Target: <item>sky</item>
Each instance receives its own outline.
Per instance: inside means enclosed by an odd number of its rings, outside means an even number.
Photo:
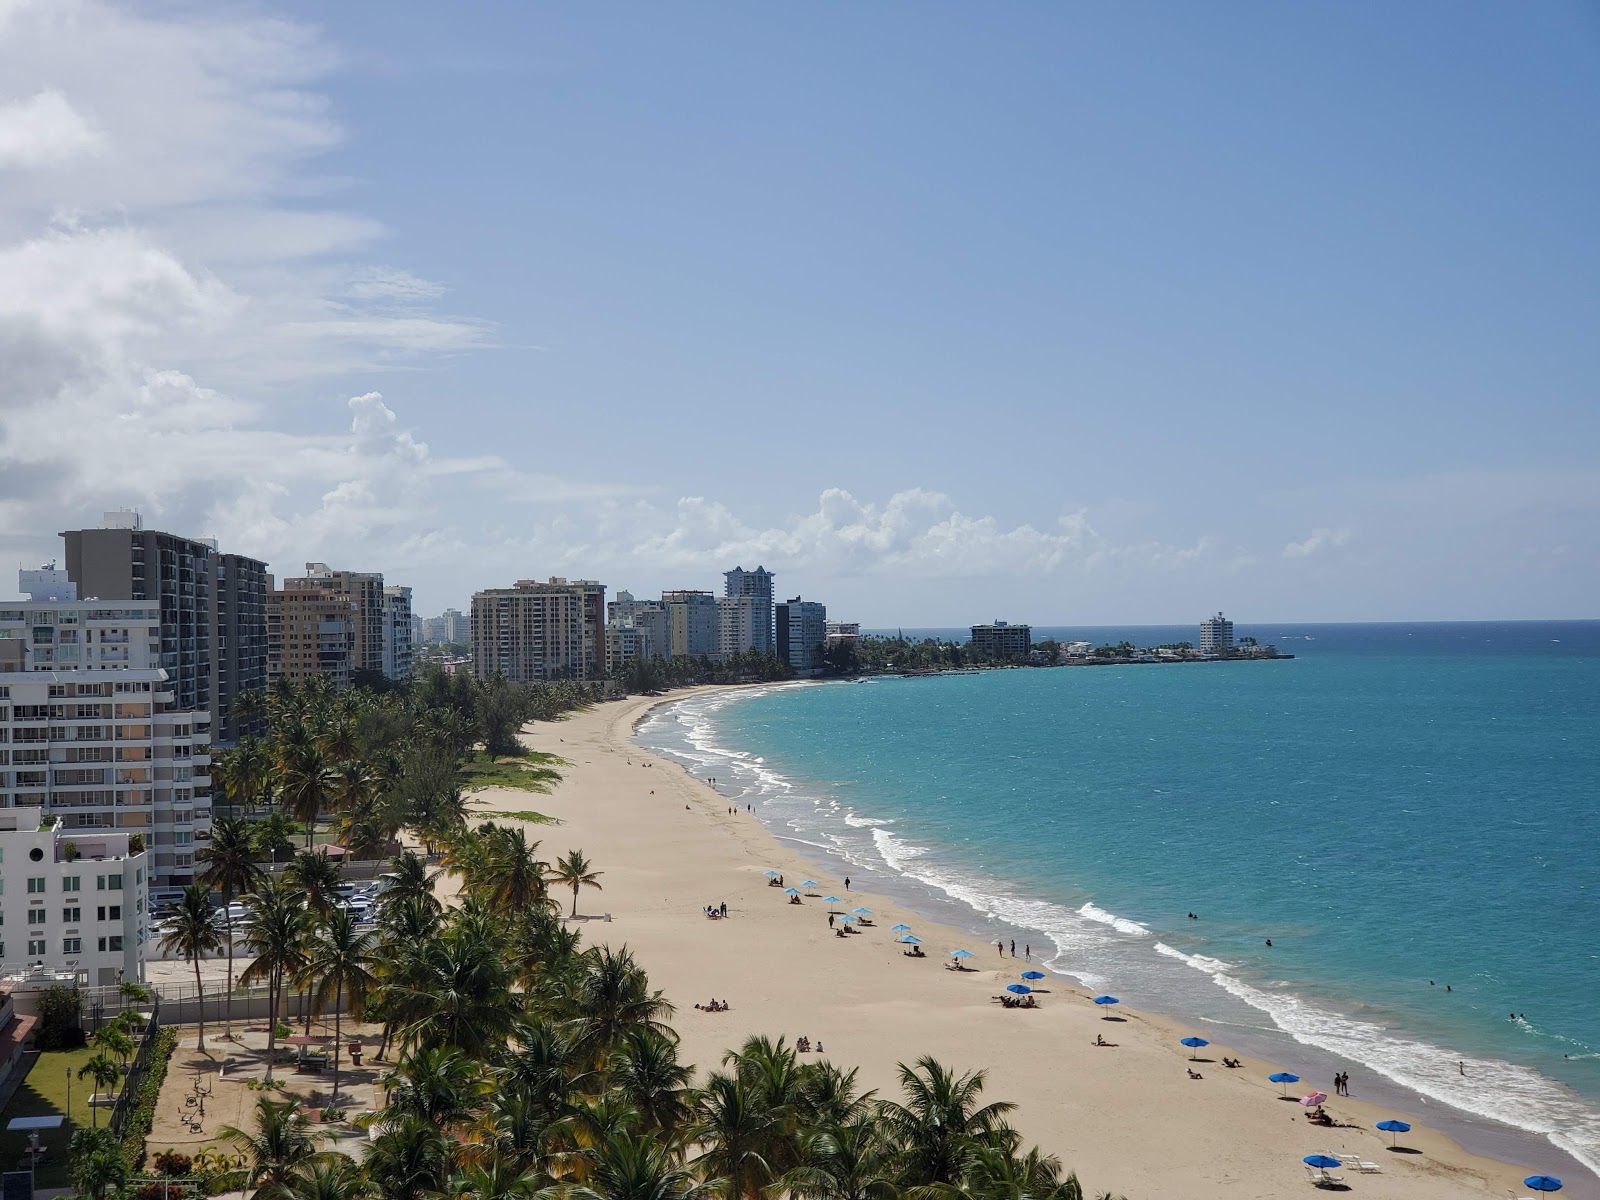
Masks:
[[[723,569],[766,565],[778,588],[870,625],[1186,623],[1221,608],[1241,622],[1600,617],[1600,9],[1589,3],[870,4],[104,3],[99,0],[0,0],[0,597],[16,596],[14,569],[60,557],[59,532],[135,507],[146,523],[266,559],[281,577],[313,559],[411,584],[418,613],[466,607],[472,590],[563,574],[634,591],[720,586]]]

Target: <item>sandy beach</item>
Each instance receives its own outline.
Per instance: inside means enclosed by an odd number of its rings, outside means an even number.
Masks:
[[[525,742],[569,761],[561,784],[548,797],[507,790],[480,793],[473,807],[484,813],[538,809],[561,824],[529,827],[550,858],[578,847],[603,871],[604,891],[585,890],[577,906],[588,942],[630,947],[674,1004],[683,1057],[703,1074],[748,1035],[807,1036],[835,1062],[859,1068],[862,1086],[897,1096],[896,1065],[928,1054],[953,1067],[988,1071],[987,1098],[1017,1102],[1016,1127],[1078,1173],[1088,1193],[1108,1191],[1133,1197],[1274,1197],[1310,1188],[1302,1158],[1308,1154],[1355,1155],[1380,1165],[1381,1174],[1340,1170],[1350,1190],[1376,1197],[1506,1196],[1532,1168],[1478,1157],[1416,1121],[1396,1153],[1374,1122],[1399,1114],[1339,1096],[1326,1105],[1339,1127],[1316,1127],[1265,1078],[1277,1067],[1248,1057],[1239,1071],[1221,1065],[1234,1048],[1212,1043],[1193,1064],[1178,1040],[1194,1030],[1119,1006],[1112,1021],[1084,993],[1053,977],[1036,1010],[1008,1010],[992,999],[1030,965],[956,931],[926,922],[900,904],[845,886],[840,875],[781,846],[750,813],[734,812],[711,788],[631,744],[631,731],[650,707],[688,694],[605,705],[564,721],[530,727]],[[872,908],[875,926],[847,939],[833,936],[827,913]],[[764,876],[773,868],[791,884],[815,878],[814,894],[796,906]],[[911,924],[929,956],[908,959],[888,927]],[[961,946],[973,951],[970,973],[946,970],[947,952]],[[731,1011],[709,1014],[693,1007],[712,998],[731,1003]],[[726,902],[729,919],[709,921],[702,910]],[[846,897],[844,905],[824,905],[827,895]]]

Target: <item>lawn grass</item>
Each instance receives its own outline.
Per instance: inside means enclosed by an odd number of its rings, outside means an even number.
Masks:
[[[74,1050],[41,1052],[0,1118],[0,1162],[13,1169],[26,1169],[27,1133],[5,1131],[5,1126],[15,1117],[60,1114],[68,1118],[59,1129],[40,1131],[40,1143],[48,1148],[48,1156],[35,1173],[37,1188],[69,1187],[67,1151],[73,1132],[97,1120],[102,1126],[110,1120],[110,1106],[99,1108],[95,1116],[88,1101],[95,1087],[91,1078],[78,1079],[77,1071],[96,1053],[89,1047]],[[67,1072],[71,1071],[71,1112],[67,1111]]]
[[[493,787],[504,787],[546,794],[561,777],[555,766],[565,765],[565,761],[556,755],[532,752],[523,756],[490,758],[484,751],[473,751],[462,767],[463,791],[473,791]]]
[[[539,824],[558,825],[562,823],[559,819],[531,810],[504,811],[496,810],[479,810],[473,816],[508,818],[528,823]]]

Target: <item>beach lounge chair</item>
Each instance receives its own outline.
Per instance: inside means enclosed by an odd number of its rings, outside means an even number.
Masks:
[[[1330,1175],[1326,1168],[1314,1168],[1307,1164],[1305,1168],[1309,1179],[1315,1186],[1323,1187],[1328,1186],[1338,1186],[1344,1184],[1346,1178],[1341,1175]]]
[[[1382,1168],[1379,1164],[1362,1159],[1358,1156],[1352,1155],[1337,1155],[1345,1167],[1363,1173],[1381,1173]]]

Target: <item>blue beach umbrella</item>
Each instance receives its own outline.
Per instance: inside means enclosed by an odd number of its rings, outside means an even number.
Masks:
[[[950,950],[950,957],[957,959],[964,959],[972,957],[972,952],[964,949]]]
[[[898,932],[909,932],[912,927],[904,923],[900,923],[891,927],[891,931]]]
[[[1007,991],[1020,995],[1030,994],[1032,989],[1025,985],[1019,984],[1011,984],[1006,987]]]
[[[1395,1119],[1389,1119],[1376,1123],[1375,1128],[1392,1133],[1391,1148],[1395,1146],[1397,1139],[1393,1136],[1401,1132],[1408,1132],[1412,1128],[1407,1122]]]
[[[839,920],[844,923],[853,923],[857,920],[855,917],[848,915],[840,915]]]
[[[788,887],[783,890],[786,895],[796,896],[800,895],[799,889],[792,887]]]
[[[1022,979],[1034,980],[1045,978],[1045,973],[1038,971],[1028,971],[1021,974]]]
[[[858,907],[852,910],[852,912],[857,915],[871,915],[872,911],[870,908],[862,907]]]
[[[803,888],[812,888],[818,886],[817,882],[813,880],[805,880],[799,885]]]
[[[912,945],[920,945],[922,940],[911,934],[907,934],[897,939],[900,943]]]
[[[1094,1004],[1102,1006],[1116,1005],[1120,1002],[1118,998],[1108,995],[1101,995],[1093,999]]]
[[[836,904],[841,902],[840,898],[836,896],[828,896],[823,898],[825,904]]]
[[[1269,1081],[1278,1082],[1282,1085],[1281,1096],[1287,1096],[1287,1085],[1291,1083],[1296,1083],[1300,1081],[1300,1076],[1287,1072],[1278,1072],[1269,1075]],[[1409,1130],[1409,1125],[1404,1127]]]
[[[767,878],[775,878],[779,877],[780,873],[779,871],[770,869],[763,873]]]
[[[1208,1040],[1197,1037],[1186,1037],[1179,1040],[1181,1044],[1194,1050],[1209,1045]],[[1191,1062],[1196,1057],[1191,1053]]]
[[[1537,1191],[1553,1192],[1561,1189],[1563,1185],[1560,1179],[1544,1175],[1536,1175],[1525,1178],[1523,1182],[1525,1186]]]
[[[1339,1158],[1322,1154],[1314,1154],[1303,1157],[1303,1161],[1306,1165],[1321,1169],[1337,1168],[1343,1165]]]

